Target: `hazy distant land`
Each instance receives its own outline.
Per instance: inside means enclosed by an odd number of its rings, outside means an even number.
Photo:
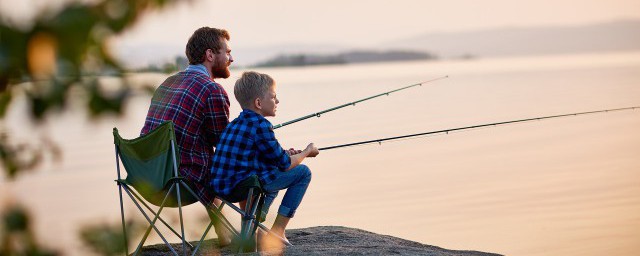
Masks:
[[[357,63],[372,62],[395,61],[437,59],[437,57],[432,54],[419,51],[394,50],[388,51],[367,51],[361,50],[359,51],[352,51],[335,54],[282,54],[254,65],[256,67],[269,67],[292,66],[303,66],[318,65],[339,64]]]
[[[352,51],[336,54],[282,54],[256,64],[250,67],[276,67],[299,66],[328,65],[336,65],[354,63],[379,62],[392,61],[425,60],[433,60],[438,58],[435,55],[418,51],[405,51],[401,50],[381,51]],[[146,67],[135,69],[138,72],[160,72],[169,73],[186,68],[188,64],[188,60],[184,57],[176,57],[173,61],[169,61],[164,64],[160,65],[153,64]]]

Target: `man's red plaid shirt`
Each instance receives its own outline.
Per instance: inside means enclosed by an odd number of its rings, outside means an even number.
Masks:
[[[215,82],[201,70],[193,69],[191,65],[187,70],[178,73],[166,79],[156,90],[152,99],[141,135],[148,133],[162,123],[169,120],[174,122],[177,144],[180,150],[180,174],[192,182],[198,194],[205,203],[211,203],[214,198],[208,186],[214,148],[229,121],[229,101],[227,93],[221,85]]]

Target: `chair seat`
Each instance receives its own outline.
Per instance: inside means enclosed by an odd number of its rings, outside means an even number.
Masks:
[[[264,193],[262,185],[257,175],[252,175],[246,179],[236,185],[228,196],[224,197],[226,200],[234,203],[242,201],[246,199],[249,191],[252,187],[256,193]]]
[[[155,191],[155,190],[142,184],[133,184],[127,179],[123,179],[115,180],[116,182],[128,185],[132,187],[147,201],[152,204],[159,207],[166,196],[171,184],[176,181],[181,180],[190,185],[191,185],[189,181],[182,177],[174,177],[169,180],[163,189],[159,191]],[[184,190],[181,194],[181,206],[186,206],[200,201],[190,193]],[[178,202],[177,197],[175,191],[173,193],[169,194],[165,203],[163,206],[173,208],[178,207]]]

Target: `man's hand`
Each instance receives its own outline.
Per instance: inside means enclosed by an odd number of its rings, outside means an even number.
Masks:
[[[306,148],[304,151],[306,152],[308,158],[309,157],[314,157],[318,155],[319,153],[319,152],[318,148],[313,144],[315,143],[310,143]]]

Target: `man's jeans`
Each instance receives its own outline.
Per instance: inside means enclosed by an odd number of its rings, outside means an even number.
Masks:
[[[284,196],[281,204],[278,210],[278,214],[291,218],[293,217],[304,196],[311,179],[311,170],[306,166],[301,164],[288,171],[276,173],[276,179],[267,184],[263,184],[263,188],[266,192],[266,196],[264,204],[263,211],[266,214],[277,195],[279,190],[287,189]]]

